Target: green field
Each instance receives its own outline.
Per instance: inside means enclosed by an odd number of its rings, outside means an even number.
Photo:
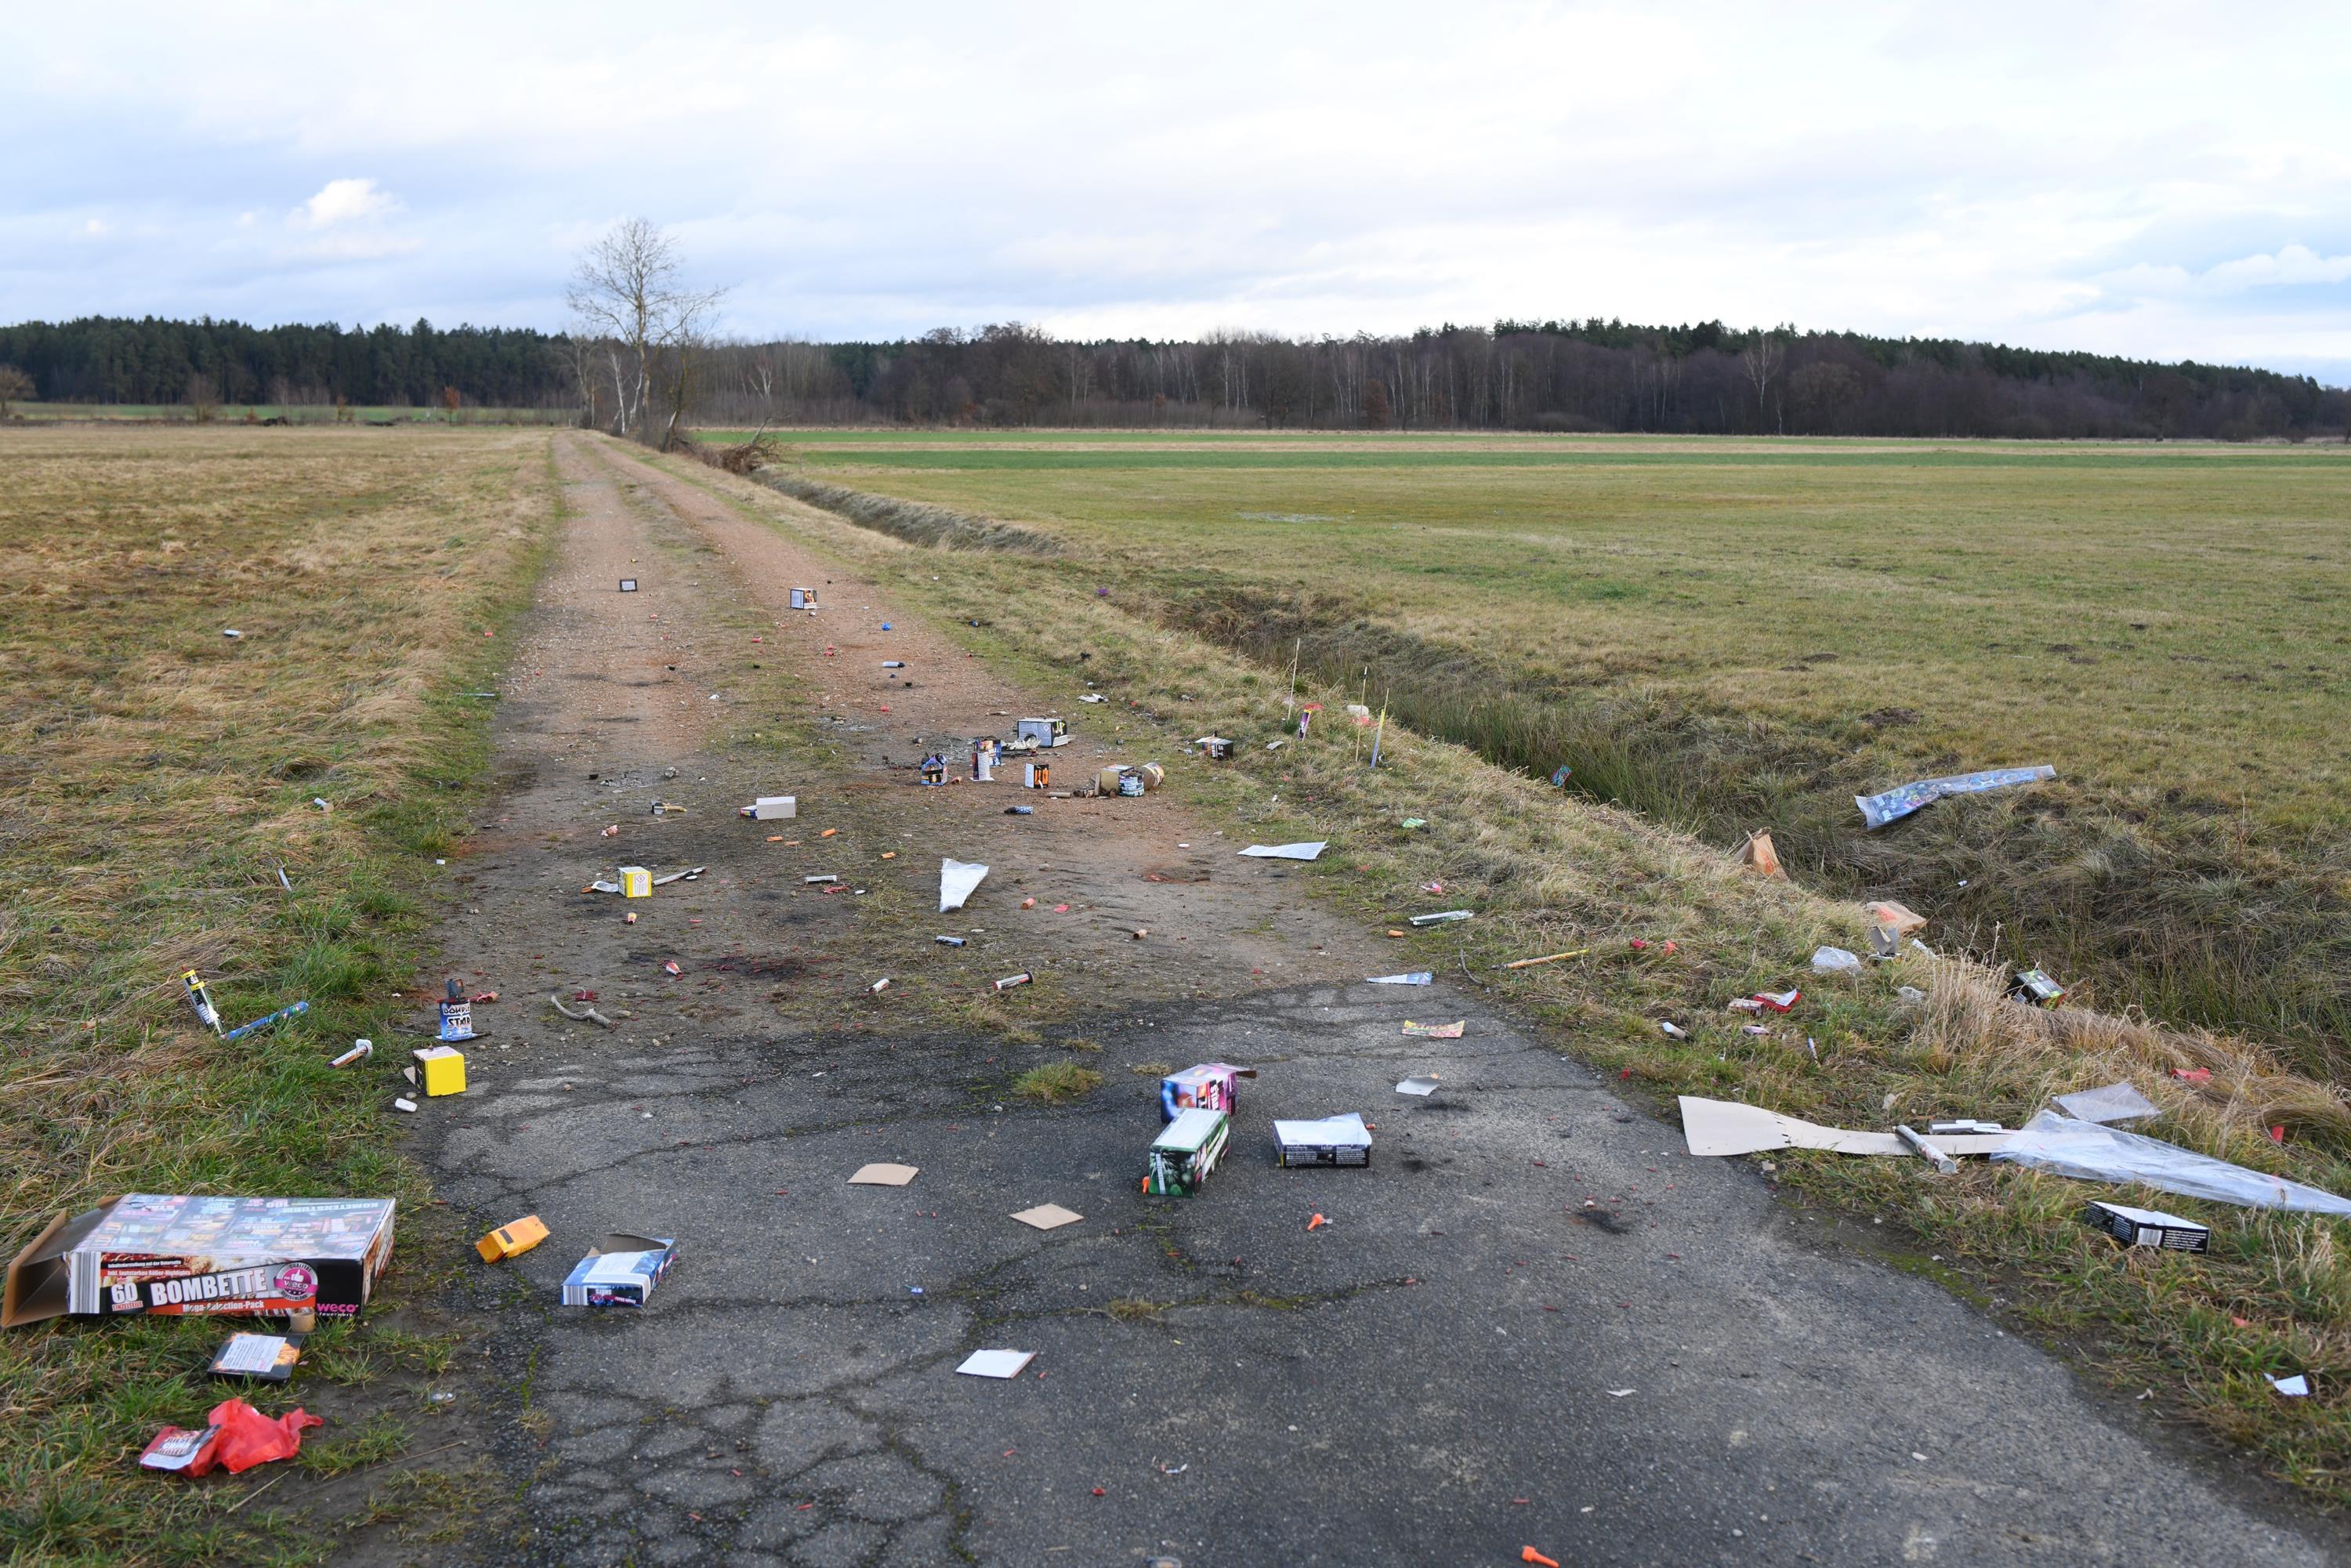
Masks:
[[[2102,1000],[2277,1036],[2328,1064],[2351,1017],[2351,946],[2343,936],[2351,828],[2340,734],[2350,721],[2351,456],[2341,448],[1857,442],[1703,442],[1617,438],[824,432],[783,435],[789,474],[995,517],[1050,536],[1063,551],[1050,570],[1090,575],[1134,605],[1283,665],[1301,641],[1307,664],[1387,698],[1406,719],[1529,770],[1570,763],[1580,784],[1731,843],[1744,828],[1771,827],[1798,873],[1824,886],[1901,894],[2001,957],[2059,967]],[[1928,773],[2048,761],[2059,782],[2011,796],[1941,806],[1867,836],[1850,798]]]

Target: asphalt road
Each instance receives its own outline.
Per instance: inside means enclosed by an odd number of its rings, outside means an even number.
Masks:
[[[466,862],[466,905],[443,936],[524,994],[550,968],[598,966],[632,1019],[611,1034],[510,1007],[464,1099],[429,1102],[414,1136],[445,1197],[489,1224],[535,1211],[555,1239],[507,1265],[538,1304],[501,1313],[481,1390],[522,1510],[439,1560],[579,1563],[1228,1564],[1510,1563],[1527,1544],[1564,1564],[2315,1564],[2337,1560],[2340,1535],[2180,1448],[1933,1283],[1890,1269],[1778,1199],[1746,1163],[1689,1158],[1671,1130],[1459,986],[1371,987],[1363,942],[1297,900],[1280,872],[1215,882],[1220,932],[1255,903],[1271,932],[1259,964],[1155,956],[1165,985],[1077,1019],[1104,1087],[1061,1109],[1004,1098],[1005,1045],[874,1006],[852,1034],[760,1003],[778,984],[734,960],[793,941],[821,974],[862,959],[855,896],[794,898],[796,877],[728,868],[752,852],[727,806],[767,782],[737,757],[691,748],[707,694],[658,677],[681,658],[719,663],[710,616],[778,585],[692,495],[578,442],[566,459],[576,515],[500,727],[501,830]],[[1158,1115],[1149,1063],[1248,1062],[1229,1156],[1196,1197],[1148,1198],[1137,1187]],[[710,862],[706,881],[664,890],[659,936],[578,887],[601,810],[642,785],[689,800],[664,863]],[[617,1228],[677,1237],[681,1260],[643,1312],[560,1310],[550,1302],[588,1239]],[[1376,1124],[1368,1169],[1282,1170],[1271,1163],[1270,1120],[1352,1110]],[[616,561],[642,560],[651,620],[581,621]],[[1001,873],[966,912],[987,934],[971,962],[1019,968]],[[893,795],[874,808],[914,865],[948,852]],[[972,1350],[1035,1352],[1015,1380],[957,1375]],[[658,551],[677,530],[708,547],[690,593]],[[907,1187],[850,1186],[860,1165],[886,1159],[921,1167]],[[1008,1217],[1050,1201],[1085,1218],[1043,1233]],[[1458,1041],[1402,1037],[1405,1019],[1466,1021]],[[1423,1102],[1392,1086],[1427,1071],[1444,1086]],[[664,989],[655,961],[674,953],[689,984]]]

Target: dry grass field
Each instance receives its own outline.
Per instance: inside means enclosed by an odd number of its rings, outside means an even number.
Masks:
[[[546,434],[140,428],[0,431],[0,552],[12,565],[0,598],[0,1178],[12,1248],[55,1214],[127,1191],[418,1197],[417,1180],[390,1150],[381,1084],[327,1068],[330,1049],[382,1030],[413,966],[442,851],[484,765],[486,705],[466,695],[499,661],[499,627],[527,587],[554,514]],[[0,1388],[9,1439],[0,1447],[0,1551],[9,1561],[297,1560],[331,1545],[269,1541],[266,1511],[219,1518],[225,1493],[153,1484],[126,1461],[163,1423],[196,1424],[221,1394],[200,1375],[212,1339],[176,1322],[131,1322],[22,1330],[0,1339]],[[444,1354],[441,1348],[343,1324],[319,1336],[316,1364],[338,1383]],[[179,977],[194,967],[232,1025],[307,998],[308,1017],[228,1045],[196,1026]],[[393,1419],[358,1433],[320,1432],[299,1462],[321,1475],[398,1448],[400,1425]]]

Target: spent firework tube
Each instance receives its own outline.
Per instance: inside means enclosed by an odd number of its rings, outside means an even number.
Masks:
[[[193,968],[183,972],[183,978],[190,1001],[200,1021],[218,1035],[223,1028],[220,1017],[209,996],[204,982]]]
[[[999,992],[1016,987],[1031,983],[1033,979],[1033,974],[1025,971],[1018,974],[1001,978],[994,982],[994,988]]]
[[[371,1040],[364,1038],[356,1040],[352,1047],[339,1056],[331,1060],[329,1065],[335,1068],[346,1067],[371,1055],[373,1048]]]

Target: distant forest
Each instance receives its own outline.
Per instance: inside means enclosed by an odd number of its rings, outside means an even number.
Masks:
[[[1723,326],[1647,327],[1592,319],[1436,328],[1404,336],[1296,340],[1268,334],[1216,334],[1194,341],[1064,341],[1019,324],[939,331],[897,342],[724,341],[697,346],[698,414],[707,421],[1015,426],[1056,425],[2041,437],[2307,438],[2346,434],[2351,400],[2307,377],[2189,362],[2169,364],[1962,342]],[[585,408],[583,418],[601,423],[611,383],[595,371],[605,347],[526,329],[288,326],[96,318],[0,327],[0,362],[27,372],[41,401],[171,405],[199,392],[240,404],[437,405],[451,388],[474,407]]]

